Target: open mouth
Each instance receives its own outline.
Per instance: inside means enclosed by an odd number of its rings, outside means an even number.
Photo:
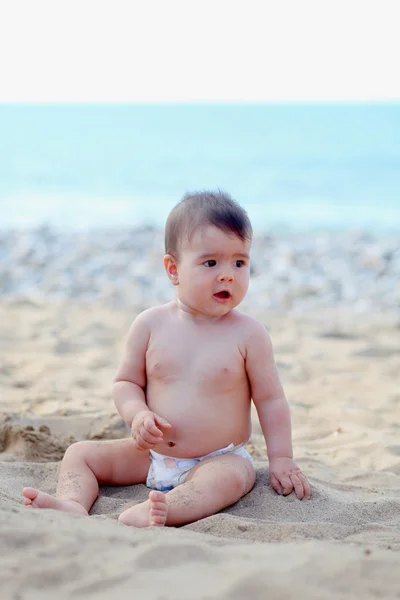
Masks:
[[[229,291],[225,290],[223,290],[213,295],[218,299],[222,300],[226,300],[230,299],[231,295]]]

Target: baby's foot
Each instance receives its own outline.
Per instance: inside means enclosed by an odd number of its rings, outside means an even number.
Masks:
[[[27,507],[52,509],[59,510],[71,513],[88,515],[88,513],[84,507],[77,502],[70,500],[60,499],[30,487],[23,488],[22,494],[24,499],[24,503]]]
[[[134,506],[128,509],[121,514],[118,520],[125,525],[137,527],[164,526],[166,523],[168,508],[166,498],[164,493],[157,491],[151,491],[148,500],[140,504]]]

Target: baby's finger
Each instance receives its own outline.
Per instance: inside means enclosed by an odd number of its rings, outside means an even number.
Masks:
[[[158,436],[154,436],[150,433],[142,426],[140,429],[139,434],[140,435],[142,440],[148,445],[150,445],[154,446],[159,443],[160,443],[160,437]]]
[[[144,428],[151,434],[158,437],[162,437],[162,433],[157,427],[155,423],[153,418],[149,417],[146,417],[143,423]]]
[[[310,485],[307,479],[303,473],[300,472],[297,474],[303,485],[304,493],[307,499],[310,500],[311,498],[311,490]]]
[[[145,444],[140,435],[138,434],[136,434],[134,438],[134,441],[137,449],[139,450],[143,450],[143,451],[148,449]]]
[[[274,477],[273,473],[270,473],[270,480],[271,486],[280,496],[282,493],[282,489],[279,482],[275,476]]]
[[[173,426],[165,419],[154,413],[154,419],[156,424],[161,427],[169,429]]]
[[[292,492],[293,488],[293,484],[289,476],[285,475],[283,476],[282,476],[280,481],[283,491],[283,495],[288,495]]]
[[[299,477],[298,478],[298,473],[292,473],[291,476],[291,481],[293,485],[296,495],[300,501],[304,497],[304,493],[303,484]]]

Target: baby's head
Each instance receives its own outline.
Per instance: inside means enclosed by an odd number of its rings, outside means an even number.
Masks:
[[[165,231],[165,251],[164,263],[169,279],[177,288],[178,299],[185,305],[215,317],[227,313],[241,301],[247,291],[250,271],[249,256],[252,237],[252,227],[246,211],[226,193],[219,190],[189,193],[177,204],[168,216]]]
[[[252,238],[252,227],[246,211],[226,193],[222,191],[206,191],[187,193],[182,199],[172,210],[167,219],[165,230],[165,252],[179,260],[179,254],[183,251],[186,244],[190,242],[196,229],[211,225],[215,226],[225,233],[237,236],[241,240],[251,242]]]

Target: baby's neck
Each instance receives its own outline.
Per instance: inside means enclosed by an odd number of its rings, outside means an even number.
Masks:
[[[225,315],[221,316],[210,316],[204,313],[194,310],[189,306],[182,302],[180,298],[176,296],[175,302],[178,309],[179,316],[184,319],[190,322],[196,323],[205,322],[210,323],[219,321],[225,317]]]

